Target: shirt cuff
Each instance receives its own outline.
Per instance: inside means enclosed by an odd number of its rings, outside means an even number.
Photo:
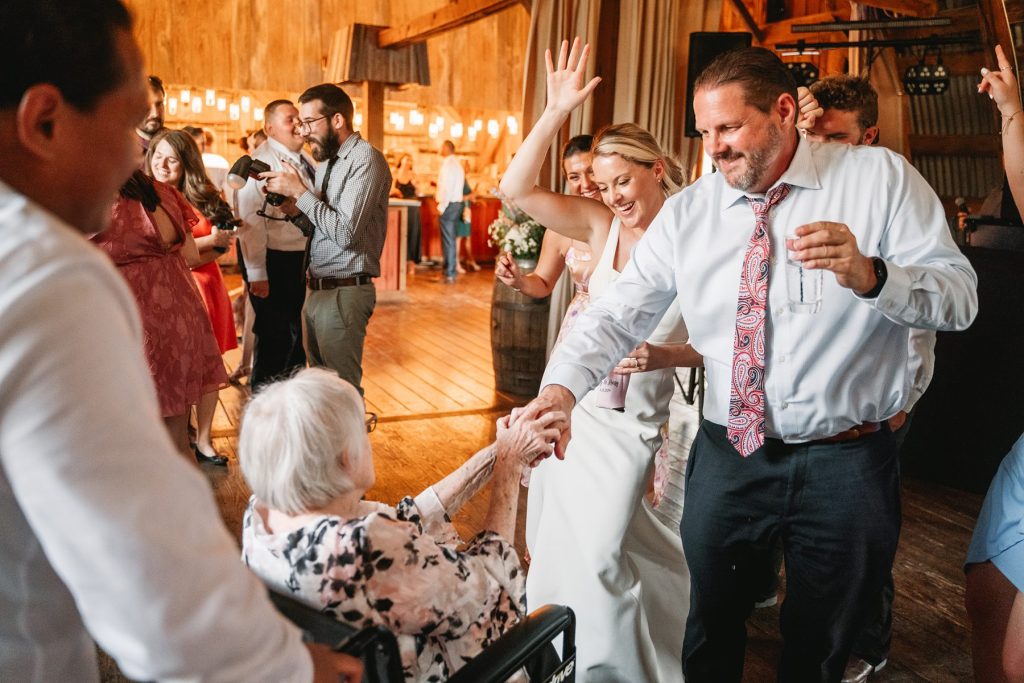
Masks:
[[[428,488],[415,497],[414,502],[421,515],[421,523],[423,530],[438,542],[444,544],[461,544],[461,539],[451,523],[441,501],[432,486]]]
[[[911,278],[905,269],[895,265],[889,261],[885,261],[887,276],[886,281],[876,297],[866,298],[855,292],[855,297],[872,305],[882,313],[902,320],[908,309],[911,289]]]
[[[570,391],[573,395],[577,404],[591,388],[591,383],[589,377],[577,367],[568,363],[561,363],[554,366],[549,366],[542,377],[541,390],[550,385],[561,385]]]
[[[246,271],[249,282],[260,281],[265,281],[269,279],[265,267],[256,267],[246,264]]]
[[[296,201],[296,206],[301,212],[307,216],[312,215],[312,211],[320,200],[310,191],[306,190]]]

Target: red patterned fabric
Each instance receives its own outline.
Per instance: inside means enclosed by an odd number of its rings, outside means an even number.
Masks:
[[[768,232],[768,218],[771,208],[788,196],[791,187],[786,184],[781,184],[768,192],[764,200],[747,198],[755,216],[755,226],[745,254],[740,281],[735,332],[728,428],[728,440],[744,458],[763,446],[765,437],[765,405],[764,382],[766,349],[765,330],[768,288],[770,247]]]
[[[113,207],[111,224],[107,230],[90,239],[110,256],[134,293],[142,320],[145,353],[154,381],[162,415],[166,417],[185,414],[206,393],[227,385],[227,376],[206,310],[191,274],[180,252],[187,231],[197,222],[192,208],[177,190],[160,182],[154,182],[160,201],[159,211],[165,212],[178,232],[177,242],[166,247],[152,218],[140,202],[119,198]]]

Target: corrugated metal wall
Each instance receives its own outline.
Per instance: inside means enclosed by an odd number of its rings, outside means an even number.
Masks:
[[[987,135],[999,133],[997,116],[990,100],[986,97],[978,95],[976,87],[978,80],[977,76],[954,76],[946,93],[936,96],[911,96],[910,100],[912,133],[916,135]],[[992,157],[979,157],[913,154],[913,163],[941,197],[963,196],[969,198],[982,198],[1002,182],[1002,169],[1000,159]]]

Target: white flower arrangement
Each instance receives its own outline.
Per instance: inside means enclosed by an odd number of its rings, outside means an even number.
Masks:
[[[506,198],[495,191],[496,196],[502,201],[502,212],[488,228],[489,239],[488,244],[501,250],[511,252],[513,258],[524,260],[538,260],[545,228],[516,207]]]

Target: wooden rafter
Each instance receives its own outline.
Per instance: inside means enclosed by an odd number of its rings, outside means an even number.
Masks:
[[[387,28],[379,33],[378,44],[381,48],[399,47],[424,40],[430,37],[473,22],[490,15],[504,10],[520,2],[520,0],[452,0],[449,4],[439,9],[417,17],[403,26]]]
[[[763,43],[764,37],[764,33],[760,28],[758,23],[751,14],[749,9],[746,5],[744,0],[731,0],[731,3],[736,11],[740,16],[745,26],[749,32],[753,34],[754,38],[757,43]]]
[[[860,0],[860,4],[867,6],[893,11],[905,15],[916,17],[931,17],[938,13],[938,5],[937,0]]]

